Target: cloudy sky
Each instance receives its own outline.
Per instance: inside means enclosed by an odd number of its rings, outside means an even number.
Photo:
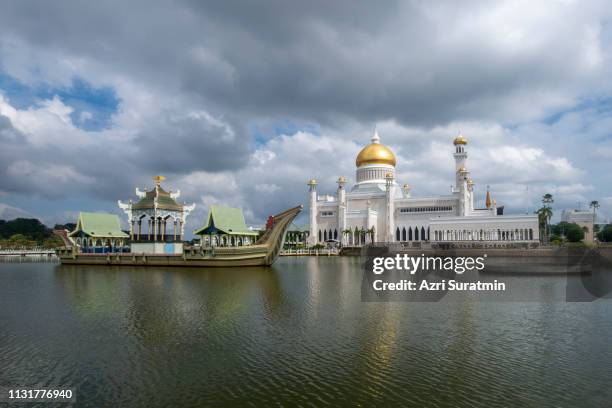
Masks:
[[[468,164],[482,205],[487,184],[508,213],[533,212],[544,192],[554,194],[556,211],[600,200],[602,218],[612,218],[612,9],[606,1],[415,1],[387,2],[325,1],[292,2],[278,1],[202,1],[6,2],[0,16],[0,218],[35,216],[50,224],[74,220],[79,210],[117,212],[116,200],[134,198],[134,187],[151,187],[153,174],[166,175],[168,188],[181,189],[183,201],[198,203],[188,227],[198,227],[212,202],[244,207],[248,223],[261,223],[270,214],[307,200],[306,180],[316,176],[321,192],[335,192],[335,181],[340,174],[354,180],[354,159],[377,125],[383,142],[392,147],[398,157],[399,182],[412,184],[414,197],[447,193],[453,181],[452,140],[460,129],[470,142]]]

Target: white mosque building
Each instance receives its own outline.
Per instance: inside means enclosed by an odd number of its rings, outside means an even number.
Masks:
[[[539,241],[538,215],[503,215],[503,207],[496,204],[487,189],[486,208],[474,208],[474,184],[466,167],[468,140],[461,134],[454,139],[455,181],[450,194],[430,197],[411,197],[409,185],[405,184],[400,188],[395,176],[396,158],[391,149],[381,143],[377,131],[369,144],[361,150],[356,159],[356,183],[346,192],[347,179],[341,176],[337,179],[338,187],[336,195],[317,195],[315,178],[308,182],[310,198],[309,228],[309,245],[336,240],[350,246],[357,246],[372,242],[483,242],[503,244],[521,242],[526,243]]]

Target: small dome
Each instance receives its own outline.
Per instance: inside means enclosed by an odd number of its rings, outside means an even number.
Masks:
[[[467,145],[468,142],[466,138],[460,133],[454,140],[453,143],[455,145]]]
[[[396,158],[393,152],[386,146],[380,143],[380,139],[376,131],[371,143],[363,148],[359,153],[356,159],[356,166],[359,167],[368,164],[383,164],[390,165],[394,167],[396,166]]]

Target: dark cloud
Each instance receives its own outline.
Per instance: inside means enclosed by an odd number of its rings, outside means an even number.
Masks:
[[[59,105],[12,117],[0,115],[0,192],[60,199],[81,195],[107,202],[130,197],[134,186],[148,186],[152,174],[162,173],[187,183],[186,177],[199,173],[198,183],[186,193],[185,200],[217,199],[248,205],[256,219],[263,219],[272,209],[305,201],[304,179],[311,176],[323,177],[321,190],[333,191],[337,172],[351,177],[354,142],[366,143],[375,122],[389,123],[385,138],[403,158],[407,176],[430,177],[426,181],[437,187],[444,182],[428,155],[433,142],[445,143],[456,126],[472,122],[474,131],[487,133],[489,124],[516,132],[519,148],[531,143],[553,150],[545,159],[560,168],[553,159],[570,157],[578,136],[565,134],[566,143],[554,143],[556,134],[581,127],[569,124],[539,127],[530,123],[571,108],[595,94],[610,95],[610,28],[604,23],[610,18],[605,2],[558,3],[520,2],[374,2],[334,1],[289,2],[277,0],[250,2],[189,1],[145,2],[8,2],[0,14],[0,70],[26,82],[68,82],[78,77],[95,89],[113,89],[120,103],[105,132],[87,132],[53,118]],[[328,137],[310,143],[325,143],[330,139],[341,141],[332,150],[310,151],[305,143],[286,141],[276,146],[267,133],[255,142],[249,129],[279,121],[316,125]],[[224,174],[238,185],[233,189],[208,191],[214,174]],[[277,154],[265,165],[256,165],[255,149]],[[502,145],[510,142],[492,131],[491,141]],[[532,175],[516,174],[499,176],[523,181]],[[529,149],[516,149],[505,153],[526,155]],[[608,144],[601,130],[592,131],[600,136],[599,143]],[[543,174],[541,182],[559,180]],[[490,147],[485,136],[477,142]],[[535,174],[541,168],[531,164]]]

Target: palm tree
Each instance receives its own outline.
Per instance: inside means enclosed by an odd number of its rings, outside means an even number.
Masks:
[[[374,243],[374,239],[375,231],[374,227],[372,227],[368,229],[367,228],[366,232],[370,237],[371,243]]]
[[[552,194],[547,193],[543,195],[542,200],[543,207],[539,211],[538,209],[538,214],[543,218],[544,224],[544,236],[547,241],[549,237],[549,224],[553,214],[552,210],[551,205],[554,201]]]
[[[553,214],[552,209],[549,207],[544,206],[537,211],[536,212],[537,215],[538,213],[539,223],[544,233],[543,235],[545,240],[547,239],[548,229],[548,225],[551,218]]]
[[[589,207],[593,209],[594,217],[593,216],[594,221],[594,225],[596,221],[596,212],[597,210],[600,206],[599,202],[596,200],[594,200],[590,202]]]
[[[350,236],[352,232],[350,229],[344,229],[342,232],[343,237],[346,236]]]

